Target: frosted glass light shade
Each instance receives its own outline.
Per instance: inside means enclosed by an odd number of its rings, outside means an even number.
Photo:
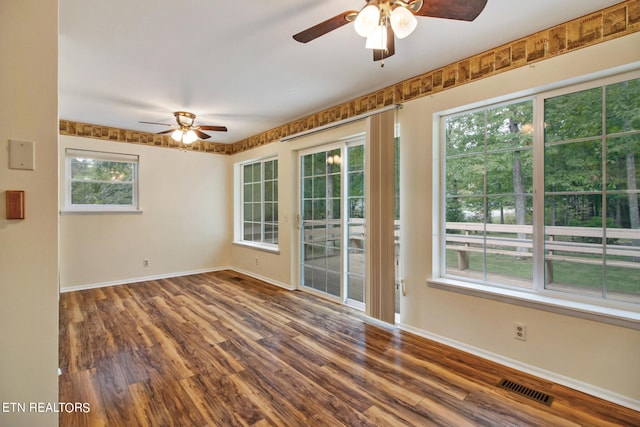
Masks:
[[[378,25],[374,33],[367,38],[365,47],[369,49],[373,49],[382,50],[387,48],[387,28],[383,25]]]
[[[190,144],[196,141],[198,138],[197,134],[192,130],[187,130],[189,131],[186,131],[183,137],[183,143],[188,144]]]
[[[368,5],[359,12],[354,24],[355,31],[362,37],[368,37],[375,32],[380,20],[380,11],[377,6],[373,5]]]
[[[183,132],[179,129],[174,130],[171,135],[172,139],[178,142],[180,142],[182,139]]]
[[[411,34],[415,29],[417,25],[417,19],[406,7],[399,6],[392,10],[390,18],[391,25],[396,37],[400,39],[404,38]]]

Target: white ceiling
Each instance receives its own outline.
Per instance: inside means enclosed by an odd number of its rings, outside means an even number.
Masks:
[[[416,31],[405,39],[396,41],[396,54],[386,60],[384,68],[372,61],[372,54],[350,24],[306,44],[293,41],[292,35],[346,10],[360,10],[365,0],[262,0],[243,3],[217,0],[60,0],[59,88],[60,119],[156,133],[167,128],[137,123],[143,121],[173,123],[172,112],[182,109],[197,114],[196,124],[226,125],[228,133],[213,132],[210,141],[232,143],[313,113],[558,24],[620,2],[616,0],[489,0],[482,14],[472,23],[420,17]]]

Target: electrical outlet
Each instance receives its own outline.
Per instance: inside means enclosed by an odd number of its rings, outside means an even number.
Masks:
[[[257,256],[255,259],[255,264],[256,266],[259,265],[259,259]]]
[[[150,262],[149,259],[143,259],[143,267],[148,267],[150,266]]]
[[[514,331],[514,338],[518,340],[525,341],[526,341],[526,325],[523,323],[515,322]]]

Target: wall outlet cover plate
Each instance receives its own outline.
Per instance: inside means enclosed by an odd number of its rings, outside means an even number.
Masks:
[[[34,141],[25,141],[9,140],[9,169],[31,170],[35,170],[35,145]]]

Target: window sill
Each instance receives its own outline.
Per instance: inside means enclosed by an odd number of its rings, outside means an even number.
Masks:
[[[575,301],[534,293],[465,282],[442,278],[427,279],[428,286],[442,290],[451,291],[471,296],[490,299],[503,302],[551,312],[634,329],[640,329],[640,312],[616,308],[606,307],[588,303]]]
[[[276,254],[281,254],[278,246],[274,245],[257,243],[245,241],[233,241],[232,244],[236,246],[240,246],[271,253]]]
[[[109,214],[107,215],[116,214],[127,214],[125,215],[134,214],[142,214],[144,210],[135,209],[109,210],[99,209],[65,209],[60,211],[60,215],[96,215]]]

